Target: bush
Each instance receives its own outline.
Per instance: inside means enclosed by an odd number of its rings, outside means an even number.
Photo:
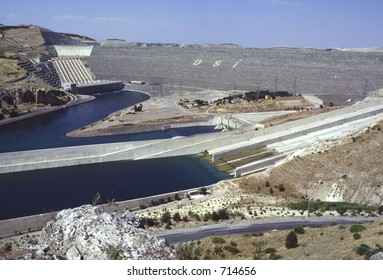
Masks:
[[[304,234],[305,232],[304,228],[302,227],[304,226],[299,226],[294,228],[294,232],[298,234]]]
[[[351,226],[350,231],[352,233],[362,232],[362,231],[366,230],[366,227],[362,225],[358,224],[356,225]]]
[[[181,220],[181,216],[180,216],[179,212],[177,212],[173,215],[173,219],[175,222],[179,222]]]
[[[158,220],[155,218],[144,218],[143,222],[149,227],[158,226]]]
[[[110,246],[106,251],[107,255],[109,260],[119,260],[121,259],[121,255],[122,251],[120,247],[116,247]]]
[[[380,215],[381,214],[382,216],[383,212],[383,205],[382,205],[378,207],[378,211]]]
[[[279,260],[283,258],[281,255],[275,253],[271,253],[273,254],[270,254],[269,259],[272,260]]]
[[[264,253],[269,254],[273,254],[277,252],[278,251],[274,248],[270,247],[266,249],[265,248]]]
[[[361,235],[358,233],[354,233],[353,236],[354,240],[358,240],[361,239]]]
[[[161,218],[161,222],[163,223],[167,223],[171,221],[171,216],[169,212],[167,210],[166,212],[162,214]]]
[[[226,243],[225,239],[221,237],[216,237],[216,236],[212,238],[213,245],[214,244],[222,244]]]
[[[365,244],[361,244],[358,248],[357,246],[356,253],[362,256],[367,254],[370,250],[370,247],[369,246]]]
[[[233,254],[237,254],[241,252],[240,251],[236,246],[229,245],[227,245],[223,247],[223,250],[225,250]]]
[[[10,243],[6,243],[4,247],[4,251],[7,252],[13,251],[12,250],[12,244]]]
[[[285,188],[283,184],[279,184],[278,188],[280,192],[286,191],[285,190]]]
[[[298,240],[297,235],[294,231],[290,231],[286,237],[285,244],[285,245],[287,249],[294,248],[298,247]]]

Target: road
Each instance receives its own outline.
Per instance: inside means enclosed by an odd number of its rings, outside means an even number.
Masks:
[[[349,224],[366,223],[374,220],[374,218],[358,217],[334,217],[330,217],[290,218],[277,218],[257,220],[243,220],[238,222],[234,222],[226,224],[219,224],[189,228],[169,230],[157,233],[157,237],[163,238],[170,244],[199,240],[206,237],[211,236],[233,235],[237,235],[249,233],[255,233],[288,230],[298,226],[315,227],[319,225],[328,225],[332,223],[343,224]]]

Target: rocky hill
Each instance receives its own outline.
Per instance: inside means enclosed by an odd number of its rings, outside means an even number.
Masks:
[[[383,175],[382,171],[383,143],[383,120],[357,133],[344,138],[316,143],[303,150],[298,151],[286,159],[265,172],[240,179],[236,182],[244,189],[250,192],[258,192],[260,186],[271,185],[283,185],[286,189],[283,196],[303,197],[308,196],[311,200],[334,201],[340,201],[372,205],[383,205]]]
[[[0,249],[0,258],[11,259],[58,259],[81,260],[115,260],[119,259],[128,260],[170,260],[176,258],[176,253],[166,244],[165,240],[156,237],[144,229],[140,228],[140,221],[132,214],[129,211],[106,213],[101,206],[85,205],[77,208],[62,210],[54,219],[48,222],[42,230],[40,234],[28,234],[18,238],[16,241],[9,241],[3,246],[3,250]]]

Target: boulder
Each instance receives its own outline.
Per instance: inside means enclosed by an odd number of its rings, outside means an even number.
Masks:
[[[370,257],[370,260],[383,260],[383,251],[381,251],[375,254]]]
[[[56,258],[93,260],[118,259],[146,260],[175,259],[176,255],[174,251],[167,246],[165,240],[156,237],[144,229],[138,228],[139,224],[139,220],[129,211],[108,213],[104,212],[103,208],[89,205],[85,205],[77,208],[64,210],[58,213],[54,219],[48,222],[42,230],[41,239],[43,244],[49,248],[54,254]]]

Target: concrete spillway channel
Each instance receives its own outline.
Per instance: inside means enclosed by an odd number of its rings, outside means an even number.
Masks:
[[[273,127],[269,133],[258,134],[250,140],[214,149],[208,151],[213,162],[217,162],[218,167],[224,162],[230,162],[231,157],[238,158],[237,164],[232,165],[233,169],[229,171],[236,177],[263,170],[273,165],[277,162],[283,159],[288,155],[317,141],[321,141],[344,136],[355,132],[379,120],[383,119],[383,108],[382,100],[378,100],[378,102],[364,103],[327,113],[304,119],[299,121],[288,123],[284,125]],[[243,162],[240,156],[255,150],[265,149],[266,148],[273,152],[269,152],[268,156],[259,158],[249,156]],[[280,130],[275,129],[280,127]]]
[[[214,162],[217,168],[228,173],[233,176],[236,176],[235,172],[237,168],[246,165],[250,163],[262,161],[278,156],[278,153],[276,151],[265,148],[261,148],[263,149],[258,149],[242,152],[235,154],[230,155],[219,159]]]

